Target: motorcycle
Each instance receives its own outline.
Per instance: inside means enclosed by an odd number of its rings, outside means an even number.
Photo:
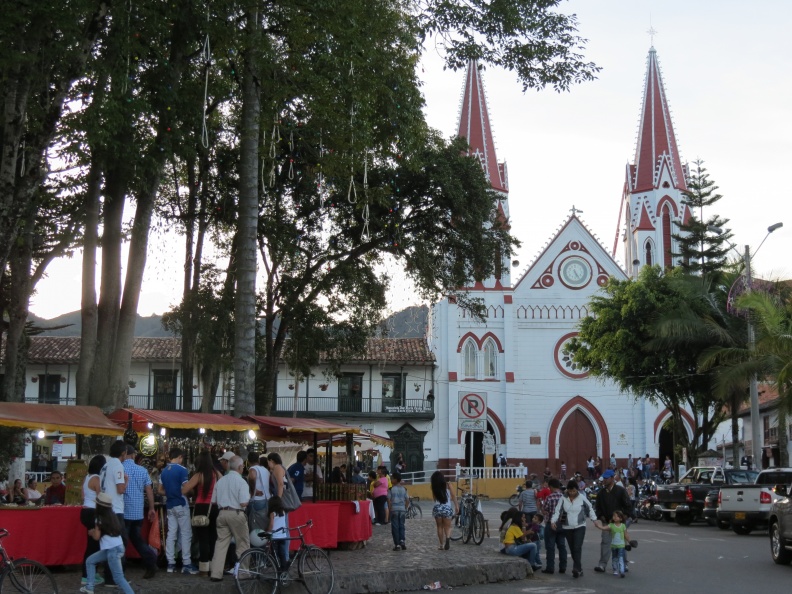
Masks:
[[[522,483],[516,487],[516,493],[511,495],[509,499],[509,506],[514,507],[518,506],[520,494],[525,490],[525,485]]]
[[[638,515],[642,518],[655,521],[661,521],[663,517],[662,513],[656,506],[658,500],[655,495],[650,495],[640,499],[638,507]]]

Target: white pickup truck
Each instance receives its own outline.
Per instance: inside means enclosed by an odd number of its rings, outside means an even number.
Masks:
[[[782,498],[782,493],[777,491],[776,487],[782,485],[788,488],[792,483],[792,468],[772,468],[759,472],[755,484],[749,485],[725,485],[721,487],[718,503],[717,516],[718,522],[728,523],[734,532],[741,535],[746,535],[755,529],[768,527],[771,508],[774,502]]]

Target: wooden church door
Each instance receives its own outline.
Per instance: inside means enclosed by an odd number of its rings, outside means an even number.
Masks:
[[[596,434],[593,426],[588,418],[580,409],[576,409],[565,421],[560,431],[559,446],[559,455],[556,461],[558,468],[554,469],[554,473],[559,473],[562,460],[567,464],[567,478],[571,478],[575,471],[580,472],[586,478],[586,462],[590,456],[598,456]]]

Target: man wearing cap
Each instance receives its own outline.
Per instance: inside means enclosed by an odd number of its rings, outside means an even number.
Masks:
[[[234,452],[230,451],[226,451],[219,460],[222,470],[223,475],[228,474],[229,468],[229,461],[235,456]]]
[[[126,453],[126,458],[123,463],[123,467],[128,479],[127,487],[124,494],[124,523],[129,539],[142,559],[145,567],[144,579],[151,579],[155,576],[157,556],[148,544],[143,541],[141,535],[144,513],[144,501],[148,501],[148,522],[153,522],[156,516],[152,486],[152,482],[147,471],[141,466],[134,462],[136,451],[133,446],[127,444]]]
[[[248,525],[245,509],[248,504],[250,497],[248,483],[240,476],[244,463],[241,457],[233,455],[228,462],[229,472],[216,483],[211,502],[217,505],[219,510],[217,521],[217,540],[211,564],[210,580],[214,582],[222,581],[224,564],[231,539],[235,539],[237,556],[241,557],[244,552],[250,548]]]
[[[597,517],[604,524],[610,524],[614,511],[620,511],[627,517],[632,516],[632,507],[626,490],[615,482],[615,472],[608,468],[602,475],[603,488],[597,494],[595,509]],[[596,572],[604,572],[610,559],[611,553],[611,531],[601,531],[601,555],[598,565],[594,568]]]

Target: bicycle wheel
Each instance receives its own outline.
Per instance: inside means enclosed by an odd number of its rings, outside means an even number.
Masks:
[[[418,519],[422,518],[422,511],[419,505],[415,504],[416,503],[411,503],[410,507],[407,513],[407,518],[418,518]]]
[[[0,576],[0,591],[10,593],[15,592],[29,594],[58,594],[58,588],[54,578],[44,565],[36,561],[22,558],[13,561],[8,565],[10,572]]]
[[[484,537],[484,518],[482,513],[477,511],[473,515],[471,525],[472,541],[477,545],[481,545],[483,541]]]
[[[309,594],[329,594],[333,591],[334,585],[334,569],[331,560],[325,551],[318,547],[311,545],[300,551],[299,568],[299,576]]]
[[[257,548],[250,548],[242,555],[235,567],[235,581],[238,591],[242,594],[274,594],[279,585],[277,560],[265,550]]]
[[[452,518],[452,527],[450,539],[453,541],[459,541],[463,537],[464,531],[464,523],[462,514],[458,514]]]
[[[463,521],[463,525],[462,542],[466,544],[471,540],[472,534],[472,523],[473,511],[467,510],[464,515]]]

